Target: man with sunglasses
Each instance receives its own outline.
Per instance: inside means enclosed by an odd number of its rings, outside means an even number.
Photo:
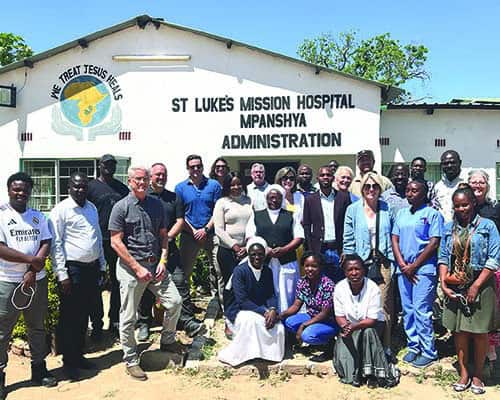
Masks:
[[[213,213],[215,202],[221,197],[221,187],[216,180],[210,179],[203,175],[203,165],[201,156],[193,154],[186,157],[186,166],[189,175],[188,179],[177,184],[175,188],[175,192],[184,205],[184,209],[185,213],[183,230],[180,235],[180,256],[181,264],[188,282],[192,273],[197,255],[202,248],[205,251],[210,262],[210,281],[212,294],[216,295],[217,287],[217,279],[213,264],[213,242],[214,228]]]

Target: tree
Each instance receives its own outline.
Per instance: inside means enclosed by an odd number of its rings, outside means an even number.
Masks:
[[[358,76],[366,79],[375,80],[393,86],[400,86],[412,79],[424,80],[429,79],[429,74],[425,69],[428,50],[425,46],[412,44],[402,45],[397,39],[392,39],[389,33],[382,34],[371,38],[359,41],[355,31],[341,32],[336,38],[331,33],[324,33],[313,39],[306,39],[299,45],[298,52],[299,57],[309,62]]]
[[[11,33],[4,33],[0,32],[0,66],[6,65],[25,58],[31,56],[33,53],[32,49],[27,45],[22,37]]]

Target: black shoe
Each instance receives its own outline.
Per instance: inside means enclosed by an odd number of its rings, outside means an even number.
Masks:
[[[64,364],[63,367],[63,371],[66,377],[71,381],[77,381],[80,377],[80,373],[78,370],[78,368],[72,365],[66,364]]]
[[[321,362],[325,362],[332,359],[332,357],[329,353],[325,351],[318,355],[315,355],[309,358],[310,361],[321,363]]]
[[[137,337],[138,341],[143,342],[148,340],[149,338],[150,333],[149,330],[149,326],[146,324],[140,324],[138,328],[138,333]]]
[[[367,382],[367,387],[370,389],[374,389],[378,387],[378,382],[376,378],[372,377],[368,377]]]
[[[355,378],[355,380],[354,378],[351,384],[354,388],[355,387],[359,388],[361,385],[361,383],[359,379]]]
[[[174,342],[169,344],[161,343],[160,346],[160,351],[165,352],[167,352],[179,354],[183,354],[187,352],[187,348],[183,345],[177,342]]]
[[[0,400],[5,400],[7,393],[5,386],[5,374],[2,370],[2,372],[0,372]]]
[[[77,367],[78,365],[78,368],[86,370],[96,370],[97,368],[96,364],[95,364],[89,360],[84,357],[82,357],[79,361]]]
[[[51,375],[47,370],[45,361],[40,362],[42,363],[36,364],[31,363],[31,369],[32,375],[31,380],[35,385],[47,387],[52,387],[57,386],[57,382],[56,378]]]
[[[205,326],[203,323],[196,320],[192,320],[194,321],[191,321],[185,325],[184,329],[187,335],[192,338],[198,335],[199,334],[203,334],[206,330]]]

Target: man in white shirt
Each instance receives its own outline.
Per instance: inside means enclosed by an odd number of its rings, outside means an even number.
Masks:
[[[443,174],[442,179],[435,184],[430,198],[432,206],[438,210],[443,216],[445,223],[452,221],[454,212],[453,211],[452,194],[464,180],[460,177],[461,171],[461,160],[459,154],[453,150],[446,150],[441,156],[441,167]]]
[[[10,176],[7,181],[9,203],[0,206],[0,400],[6,397],[4,369],[7,365],[8,357],[7,352],[13,329],[19,317],[22,308],[24,318],[29,334],[28,338],[31,352],[32,383],[49,387],[58,385],[56,379],[47,372],[45,358],[48,352],[44,321],[47,313],[48,299],[48,289],[47,280],[44,268],[46,259],[50,249],[51,235],[44,215],[40,212],[27,207],[33,184],[31,177],[24,173],[20,172]],[[30,295],[21,294],[22,290]]]
[[[263,210],[267,208],[267,204],[264,192],[267,188],[269,184],[265,179],[265,168],[263,164],[259,163],[254,163],[251,167],[251,173],[252,183],[247,185],[247,194],[250,198],[252,200],[252,204],[254,211],[258,211]]]
[[[99,298],[99,285],[103,280],[106,264],[103,252],[102,238],[97,210],[93,204],[87,200],[88,188],[88,178],[84,172],[74,172],[70,177],[68,189],[69,197],[57,204],[50,213],[50,226],[53,236],[52,247],[51,251],[54,269],[61,288],[58,334],[63,356],[64,370],[69,379],[74,380],[78,379],[79,373],[78,369],[95,369],[94,364],[87,360],[83,355],[89,315]]]

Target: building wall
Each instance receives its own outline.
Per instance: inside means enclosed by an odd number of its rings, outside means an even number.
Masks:
[[[382,113],[381,119],[380,136],[389,138],[390,145],[381,147],[383,162],[404,161],[410,162],[415,156],[423,156],[428,162],[439,163],[441,154],[447,149],[454,149],[461,155],[462,163],[462,175],[465,179],[469,170],[479,168],[486,170],[490,177],[490,194],[493,198],[497,190],[496,163],[500,163],[500,149],[497,145],[497,141],[500,137],[500,111],[492,110],[450,109],[435,109],[433,115],[427,115],[425,110],[387,110]],[[446,140],[446,145],[442,147],[435,147],[435,138]]]
[[[326,72],[315,74],[314,68],[240,46],[228,49],[224,43],[194,33],[163,26],[158,30],[148,25],[145,30],[132,27],[89,43],[88,49],[77,47],[36,63],[33,69],[21,68],[0,75],[0,84],[14,84],[18,89],[18,108],[0,110],[0,131],[5,156],[1,159],[0,186],[4,183],[9,174],[19,169],[20,159],[73,158],[97,158],[104,153],[130,159],[132,164],[150,164],[157,161],[164,161],[169,168],[169,187],[186,177],[184,160],[188,154],[197,153],[204,157],[206,169],[220,155],[234,159],[291,158],[310,163],[315,167],[332,158],[341,157],[352,166],[354,154],[361,149],[373,149],[380,165],[379,127],[380,88],[373,84]],[[75,77],[89,75],[101,81],[111,100],[109,109],[102,121],[95,126],[75,125],[68,119],[61,102],[65,87],[74,77],[64,80],[63,72],[77,71]],[[318,109],[297,109],[297,95],[344,94],[354,108],[324,106]],[[299,114],[299,123],[289,127],[244,127],[240,121],[250,113],[255,114],[259,120],[269,114]],[[267,96],[284,96],[290,98],[290,110],[246,111],[240,109],[240,100]],[[126,54],[188,54],[192,59],[187,62],[116,62],[111,56]],[[247,137],[251,135],[273,135],[282,144],[277,148],[231,148],[231,135]],[[204,99],[217,98],[217,112],[196,112],[195,103]],[[333,134],[332,147],[324,142],[312,147],[314,140],[326,137],[308,134]],[[89,74],[84,72],[85,65],[93,65],[107,71],[104,78],[98,77],[98,69]],[[22,132],[32,132],[32,140],[24,142],[20,140]],[[230,98],[233,102],[233,110],[221,111],[221,103],[227,105]],[[186,110],[175,112],[174,101],[181,106],[185,97]],[[130,140],[119,140],[120,131],[130,133]],[[284,145],[294,134],[296,141]],[[301,139],[312,141],[306,147]],[[108,81],[112,74],[117,81]]]

